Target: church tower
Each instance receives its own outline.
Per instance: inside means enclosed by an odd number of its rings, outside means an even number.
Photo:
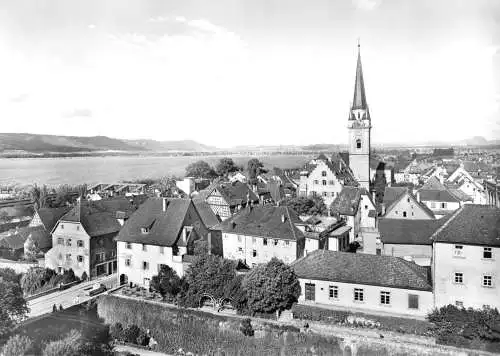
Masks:
[[[366,188],[369,192],[370,186],[370,155],[371,139],[370,135],[371,127],[371,119],[366,99],[363,76],[360,53],[360,46],[358,42],[358,53],[354,94],[353,100],[348,119],[348,137],[349,165],[361,187]]]

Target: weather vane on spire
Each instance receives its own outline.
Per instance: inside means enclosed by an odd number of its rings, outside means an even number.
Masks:
[[[359,43],[357,45],[359,49],[360,47],[360,37],[358,37],[357,39],[357,43]]]

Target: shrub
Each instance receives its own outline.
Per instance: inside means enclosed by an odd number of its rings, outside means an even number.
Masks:
[[[160,293],[163,297],[170,296],[175,296],[179,293],[181,284],[180,279],[176,272],[170,267],[166,265],[162,265],[158,274],[158,275],[152,277],[150,290],[152,288]]]
[[[87,281],[88,277],[87,273],[86,272],[85,270],[82,274],[81,279],[83,281]]]
[[[139,335],[141,330],[140,329],[137,325],[133,324],[125,328],[123,332],[123,338],[125,342],[132,343],[137,343],[137,339]]]
[[[1,354],[4,356],[20,356],[27,355],[32,347],[32,343],[31,339],[25,336],[16,335],[9,338],[6,344],[3,346]]]
[[[137,344],[143,346],[147,346],[149,342],[149,337],[147,333],[142,329],[141,329],[137,338],[136,341]]]
[[[120,341],[123,340],[123,332],[124,330],[122,324],[118,322],[118,323],[113,324],[110,328],[110,334],[112,338]]]
[[[81,335],[77,330],[72,330],[65,338],[61,340],[53,341],[47,344],[43,350],[43,356],[77,356],[81,355],[80,349],[81,345]]]
[[[254,335],[254,331],[252,327],[250,318],[245,318],[247,319],[242,320],[240,327],[240,331],[246,336],[252,336]]]
[[[71,283],[79,280],[79,278],[77,277],[72,269],[70,269],[64,271],[63,276],[61,280],[62,283],[65,284]]]

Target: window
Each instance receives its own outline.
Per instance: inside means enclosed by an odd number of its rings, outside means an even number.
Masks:
[[[493,277],[490,275],[483,275],[483,284],[481,284],[485,287],[492,287],[493,285]]]
[[[289,247],[290,245],[290,241],[287,240],[284,242],[286,247]]]
[[[80,226],[78,224],[76,227],[77,232],[78,231],[80,230]]]
[[[164,264],[158,264],[157,266],[158,272],[160,272],[162,268],[162,266],[167,266]]]
[[[463,308],[463,302],[461,301],[456,301],[455,304],[457,308]]]
[[[338,286],[329,286],[329,299],[338,299]]]
[[[72,240],[71,239],[67,239],[66,242],[66,246],[72,246]]]
[[[313,184],[314,183],[316,185],[320,184],[319,183],[319,181],[318,180],[314,180]]]
[[[315,191],[311,191],[311,195],[314,197],[316,197],[317,196],[317,192]]]
[[[364,301],[364,293],[363,289],[358,288],[354,288],[354,301],[356,301],[360,302]]]
[[[419,297],[418,295],[410,294],[408,296],[408,308],[411,309],[419,309]]]
[[[327,172],[326,171],[322,171],[322,176],[325,177],[327,176]]]
[[[359,139],[356,140],[356,145],[357,149],[360,149],[361,147],[361,140]]]
[[[77,258],[77,262],[82,263],[83,263],[84,259],[84,257],[80,255],[78,255]]]
[[[305,283],[305,300],[308,301],[314,301],[315,299],[315,284],[309,283]]]
[[[329,185],[334,185],[334,180],[329,180]]]
[[[125,245],[126,249],[132,249],[132,244],[130,242],[126,242],[126,247]]]
[[[149,232],[149,228],[145,227],[142,227],[141,229],[141,233],[143,234],[147,234]]]
[[[165,253],[165,247],[161,246],[160,247],[160,255],[166,254]]]
[[[380,294],[380,303],[384,305],[390,305],[390,292],[386,291],[381,291]]]
[[[63,273],[63,268],[62,267],[58,267],[57,270],[57,271],[59,274]]]
[[[274,245],[277,246],[278,244],[278,240],[276,239],[274,239]]]
[[[241,253],[243,252],[243,248],[242,247],[238,247],[238,252]]]
[[[267,240],[265,237],[263,240],[263,245],[267,245]]]
[[[463,284],[463,273],[459,272],[456,272],[454,276],[454,283],[459,284]]]
[[[493,255],[492,257],[492,248],[490,247],[484,247],[483,250],[483,258],[486,259],[492,259]]]
[[[57,240],[57,244],[60,245],[64,245],[64,239],[62,238],[58,238]]]
[[[395,212],[396,216],[398,213],[397,209]]]
[[[407,217],[407,213],[405,210],[403,213],[403,217]]]
[[[446,203],[442,202],[444,203],[441,203],[441,207],[442,209],[446,209]]]
[[[368,208],[368,205],[365,205],[365,210],[369,209]]]
[[[410,198],[407,198],[407,202],[409,203],[410,202]]]
[[[254,236],[252,239],[252,244],[256,244],[256,239]]]
[[[327,180],[322,180],[322,185],[325,186],[327,185]]]
[[[143,261],[143,270],[148,270],[149,268],[149,262]]]
[[[69,261],[71,260],[71,254],[66,254],[66,260]]]
[[[435,202],[431,202],[431,208],[434,209],[436,208],[436,203]]]
[[[77,240],[77,247],[84,247],[84,241],[82,240]]]
[[[237,237],[238,242],[242,242],[242,238],[239,234]]]
[[[61,224],[61,229],[64,229],[64,224]]]
[[[97,262],[101,262],[105,260],[105,253],[103,252],[99,253],[96,253],[96,258]]]
[[[254,249],[253,248],[252,255],[253,257],[257,257],[257,251]]]
[[[322,195],[323,197],[327,197],[327,192],[323,192]]]
[[[125,261],[125,266],[130,267],[131,263],[130,258],[126,258]]]
[[[464,257],[463,245],[455,245],[454,248],[454,256],[457,257]]]

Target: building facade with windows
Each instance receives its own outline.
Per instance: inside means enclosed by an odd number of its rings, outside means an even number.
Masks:
[[[300,303],[326,307],[332,306],[365,312],[379,311],[401,316],[424,317],[433,307],[433,297],[429,269],[396,257],[318,250],[294,262],[292,266],[299,279],[301,287]]]
[[[484,205],[476,205],[468,204],[461,208],[450,217],[448,222],[432,235],[433,245],[433,276],[435,299],[435,306],[439,307],[450,304],[466,307],[481,308],[485,306],[500,308],[500,209]]]
[[[265,263],[275,257],[287,263],[291,263],[304,254],[305,238],[302,228],[304,224],[300,219],[295,211],[286,206],[279,206],[267,205],[265,206],[248,206],[231,218],[222,222],[219,226],[222,232],[223,257],[228,259],[239,260],[251,267],[261,263]]]
[[[384,218],[389,219],[427,220],[435,219],[434,213],[424,204],[419,202],[415,196],[410,191],[407,187],[386,187],[384,195]]]
[[[161,265],[169,265],[179,276],[183,276],[188,264],[186,257],[194,254],[194,242],[201,239],[207,241],[210,253],[220,254],[222,249],[220,242],[206,224],[206,217],[202,217],[192,199],[168,198],[150,198],[130,217],[116,238],[117,242],[118,268],[118,276],[120,284],[132,282],[134,284],[148,287],[152,277],[158,274]],[[205,213],[212,213],[208,207]]]

